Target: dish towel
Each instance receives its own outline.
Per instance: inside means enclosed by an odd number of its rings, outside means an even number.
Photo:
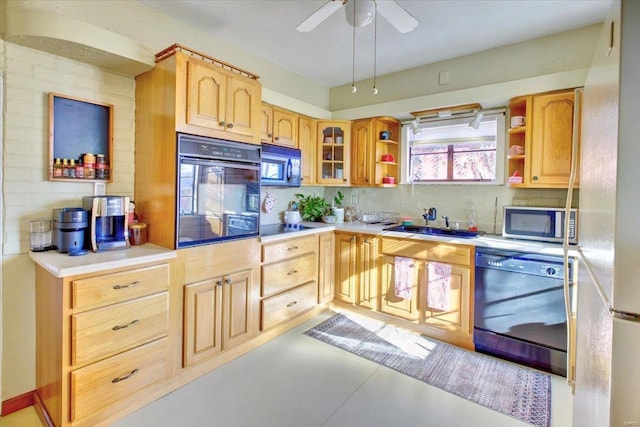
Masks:
[[[403,257],[395,257],[395,295],[400,298],[407,299],[411,298],[412,283],[411,283],[413,263],[414,259]]]
[[[451,265],[449,264],[434,262],[429,262],[428,265],[427,300],[428,307],[436,310],[447,311],[449,310],[449,305],[451,281]]]

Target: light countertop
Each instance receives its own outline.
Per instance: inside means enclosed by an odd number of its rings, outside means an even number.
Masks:
[[[376,235],[383,237],[403,238],[474,246],[518,251],[539,253],[551,255],[563,255],[562,244],[541,242],[504,238],[499,235],[482,235],[472,238],[467,238],[427,235],[423,235],[405,232],[383,231],[389,225],[369,224],[358,222],[347,222],[330,224],[317,222],[306,222],[301,223],[305,226],[305,230],[291,231],[275,235],[261,237],[262,242],[271,242],[311,234],[330,231],[343,231]]]
[[[92,273],[109,269],[128,267],[145,263],[169,260],[176,257],[176,251],[151,244],[138,245],[129,248],[95,253],[91,252],[81,256],[72,256],[52,250],[41,252],[29,252],[29,257],[36,263],[48,271],[54,276],[59,278],[82,274]]]

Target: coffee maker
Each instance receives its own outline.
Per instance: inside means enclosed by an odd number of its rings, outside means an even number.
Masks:
[[[118,249],[124,249],[130,247],[128,236],[128,223],[129,197],[121,196],[85,196],[83,199],[83,208],[89,212],[89,224],[86,235],[86,246],[90,249],[95,252]]]

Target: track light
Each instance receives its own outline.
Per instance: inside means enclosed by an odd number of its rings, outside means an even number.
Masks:
[[[478,129],[480,126],[481,121],[484,115],[482,112],[476,111],[474,118],[469,123],[469,127],[473,128],[474,129]]]

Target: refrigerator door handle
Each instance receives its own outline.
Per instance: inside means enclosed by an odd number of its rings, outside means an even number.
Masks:
[[[630,321],[635,322],[640,322],[640,314],[636,313],[622,311],[611,308],[609,308],[609,311],[612,316],[613,317],[617,319]]]

